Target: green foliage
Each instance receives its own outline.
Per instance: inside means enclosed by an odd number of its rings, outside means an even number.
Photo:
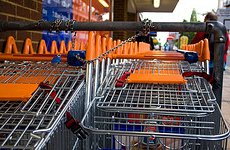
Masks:
[[[195,9],[194,7],[190,18],[190,22],[197,22],[197,14]]]
[[[194,32],[181,32],[180,35],[183,36],[183,35],[188,37],[188,43],[191,43],[193,38],[194,37],[196,33]],[[198,22],[197,18],[197,14],[195,9],[194,8],[191,14],[190,21],[191,22]],[[184,19],[183,22],[188,22],[188,21]]]

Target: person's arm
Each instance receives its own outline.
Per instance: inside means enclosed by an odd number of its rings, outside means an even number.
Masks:
[[[204,32],[197,32],[192,41],[191,44],[194,44],[199,42],[205,38],[205,36]]]
[[[229,46],[230,41],[228,33],[226,33],[226,36],[225,49],[226,54]]]
[[[228,49],[230,42],[229,36],[227,32],[226,37],[225,47],[224,51],[225,49],[224,54],[224,61],[226,64],[227,60],[227,55]]]

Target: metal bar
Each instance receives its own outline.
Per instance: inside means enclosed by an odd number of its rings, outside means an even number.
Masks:
[[[141,22],[123,22],[119,21],[115,22],[74,22],[72,28],[71,27],[67,25],[69,21],[61,21],[61,22],[58,26],[58,30],[70,30],[91,31],[122,31],[120,30],[133,31],[142,30],[145,25]],[[205,31],[206,29],[206,23],[198,23],[166,22],[152,22],[151,25],[150,30],[155,31],[169,31],[180,32]],[[55,22],[42,21],[32,22],[12,22],[0,21],[0,31],[15,30],[57,30],[57,27],[55,27],[54,28]]]
[[[88,108],[93,96],[92,91],[93,93],[92,84],[93,86],[92,79],[93,67],[93,63],[89,63],[88,65],[87,63],[86,74],[86,87],[85,102],[85,106],[84,110],[88,110],[86,109]]]
[[[96,60],[95,69],[95,75],[94,88],[94,92],[93,90],[94,96],[96,96],[96,94],[100,81],[100,74],[99,76],[100,72],[100,60]]]
[[[224,51],[225,43],[227,38],[226,37],[226,32],[227,32],[225,27],[222,23],[218,22],[209,22],[208,25],[209,26],[213,25],[214,39],[215,40],[214,47],[214,62],[213,75],[215,79],[216,82],[213,85],[213,91],[216,97],[217,102],[221,109],[222,94],[223,82],[224,58]]]
[[[199,32],[210,31],[214,33],[215,40],[214,51],[215,55],[214,56],[214,73],[213,75],[216,81],[213,86],[213,90],[216,96],[218,104],[221,106],[222,93],[223,71],[223,54],[224,44],[226,40],[226,29],[222,23],[218,22],[197,23],[165,22],[153,22],[148,25],[150,26],[145,26],[143,22],[74,22],[72,26],[68,26],[68,21],[61,21],[61,23],[57,25],[55,22],[42,21],[34,22],[12,22],[0,21],[0,31],[15,30],[75,30],[88,31],[92,30],[97,31],[120,31],[118,30],[134,31],[141,30],[149,27],[151,31],[160,31],[189,32]]]
[[[102,59],[101,67],[101,71],[100,84],[103,82],[105,74],[105,65],[106,59]]]

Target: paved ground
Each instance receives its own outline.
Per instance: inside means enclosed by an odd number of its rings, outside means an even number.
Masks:
[[[225,115],[225,118],[228,124],[230,125],[230,69],[228,68],[224,73],[223,86],[222,105],[222,109],[221,107],[224,117]]]
[[[228,61],[227,63],[228,67],[224,73],[223,84],[222,102],[222,107],[221,109],[225,119],[229,127],[230,127],[230,56],[228,53]],[[230,139],[229,137],[228,144],[228,150],[230,150]]]

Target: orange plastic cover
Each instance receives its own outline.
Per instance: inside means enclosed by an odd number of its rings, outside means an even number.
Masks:
[[[147,74],[133,73],[135,74],[131,74],[128,78],[128,83],[147,83],[151,84],[149,83],[160,84],[185,84],[186,82],[186,81],[183,77],[182,75],[178,74]]]
[[[133,73],[136,74],[156,74],[165,75],[180,74],[180,71],[179,70],[167,69],[160,69],[156,70],[146,69],[140,69],[138,70],[137,70]]]
[[[40,84],[38,83],[45,81],[45,79],[48,83],[49,81],[49,84],[53,84],[57,81],[58,77],[52,76],[48,77],[44,76],[30,76],[32,77],[20,76],[16,75],[12,76],[9,76],[5,75],[7,76],[0,76],[0,81],[3,81],[8,80],[8,83],[12,83],[12,82],[16,83],[29,84]]]
[[[0,101],[21,101],[26,102],[32,95],[34,91],[38,88],[39,84],[17,84],[10,83],[6,84],[0,84]]]

